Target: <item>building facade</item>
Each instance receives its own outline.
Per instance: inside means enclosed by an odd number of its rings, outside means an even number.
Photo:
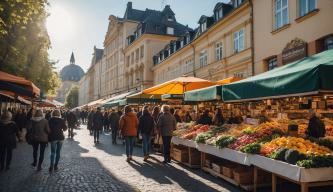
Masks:
[[[61,87],[58,89],[56,98],[54,99],[60,102],[64,103],[67,95],[73,86],[78,86],[78,82],[79,82],[82,76],[84,76],[84,72],[82,68],[78,65],[75,64],[75,58],[73,53],[72,52],[70,59],[70,64],[61,69],[60,73],[61,83]]]
[[[87,72],[81,79],[79,82],[80,87],[79,88],[79,105],[83,105],[95,100],[100,99],[101,97],[101,89],[102,82],[101,84],[102,75],[102,71],[103,53],[103,49],[99,49],[95,47],[94,46],[93,56],[91,62],[91,64]]]
[[[170,41],[175,40],[191,29],[177,22],[174,13],[168,5],[161,11],[145,9],[146,15],[144,20],[140,22],[133,34],[127,37],[127,46],[124,50],[125,58],[125,77],[126,81],[125,83],[128,90],[135,91],[140,91],[153,85],[153,73],[151,69],[153,66],[153,56],[158,53],[158,51],[164,48]]]
[[[153,70],[154,74],[154,84],[158,84],[183,75],[195,76],[201,78],[213,81],[219,80],[233,76],[246,77],[252,75],[252,58],[251,49],[252,45],[251,38],[251,23],[250,6],[249,1],[235,0],[228,4],[222,3],[216,4],[212,16],[201,16],[198,22],[200,27],[192,31],[189,31],[183,36],[175,41],[171,41],[169,45],[153,57],[154,65]]]
[[[333,16],[333,1],[327,0],[269,0],[265,1],[259,0],[253,0],[254,34],[254,56],[255,74],[258,74],[274,68],[322,51],[333,48],[333,25],[331,19]]]

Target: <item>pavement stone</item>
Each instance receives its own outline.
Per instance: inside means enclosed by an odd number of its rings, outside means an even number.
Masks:
[[[237,192],[242,190],[218,178],[216,178],[200,170],[196,170],[188,168],[174,162],[169,165],[165,165],[160,162],[164,159],[160,154],[153,154],[148,163],[143,161],[142,152],[141,148],[136,147],[134,150],[134,161],[130,163],[126,162],[125,150],[123,144],[111,145],[111,136],[107,134],[101,133],[100,144],[93,144],[93,137],[89,135],[85,125],[81,125],[80,129],[75,130],[75,134],[74,139],[65,139],[63,146],[61,159],[59,163],[59,172],[48,173],[50,146],[47,147],[43,164],[43,170],[39,172],[29,165],[32,161],[32,147],[24,143],[19,143],[17,148],[14,151],[11,169],[6,172],[0,172],[0,192],[106,192],[135,192],[139,191],[152,192],[179,192],[183,191],[202,192],[213,192],[217,191],[226,192]],[[270,191],[269,187],[268,189],[260,191]],[[295,187],[290,189],[295,192]]]

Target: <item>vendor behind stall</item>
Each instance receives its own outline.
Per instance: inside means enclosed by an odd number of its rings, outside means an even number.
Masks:
[[[306,133],[307,137],[312,137],[316,138],[323,137],[325,136],[326,129],[325,131],[325,124],[320,120],[318,116],[314,110],[310,109],[309,112],[309,120],[308,127]]]
[[[241,124],[243,122],[243,118],[241,116],[239,111],[234,111],[236,112],[231,112],[231,115],[228,121],[228,124]]]
[[[206,109],[197,121],[197,124],[210,125],[212,125],[212,119],[209,115],[209,110]]]
[[[267,114],[266,110],[262,110],[260,115],[258,116],[259,122],[259,124],[266,123],[264,122],[269,122],[270,120],[267,115]]]

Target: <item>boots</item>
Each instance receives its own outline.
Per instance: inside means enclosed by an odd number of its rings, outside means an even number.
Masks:
[[[49,168],[49,172],[52,172],[54,168],[55,167],[51,164]]]

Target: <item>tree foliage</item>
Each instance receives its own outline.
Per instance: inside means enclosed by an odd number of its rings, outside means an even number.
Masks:
[[[75,86],[71,88],[71,89],[66,96],[65,103],[65,107],[70,108],[68,109],[74,108],[78,106],[79,89],[79,88]]]
[[[59,87],[60,83],[58,74],[54,72],[54,63],[49,60],[48,50],[51,46],[48,34],[45,25],[45,21],[48,15],[46,11],[46,6],[48,6],[47,0],[2,0],[0,3],[0,70],[13,74],[24,77],[33,82],[45,93],[51,96],[55,95],[55,90]]]

